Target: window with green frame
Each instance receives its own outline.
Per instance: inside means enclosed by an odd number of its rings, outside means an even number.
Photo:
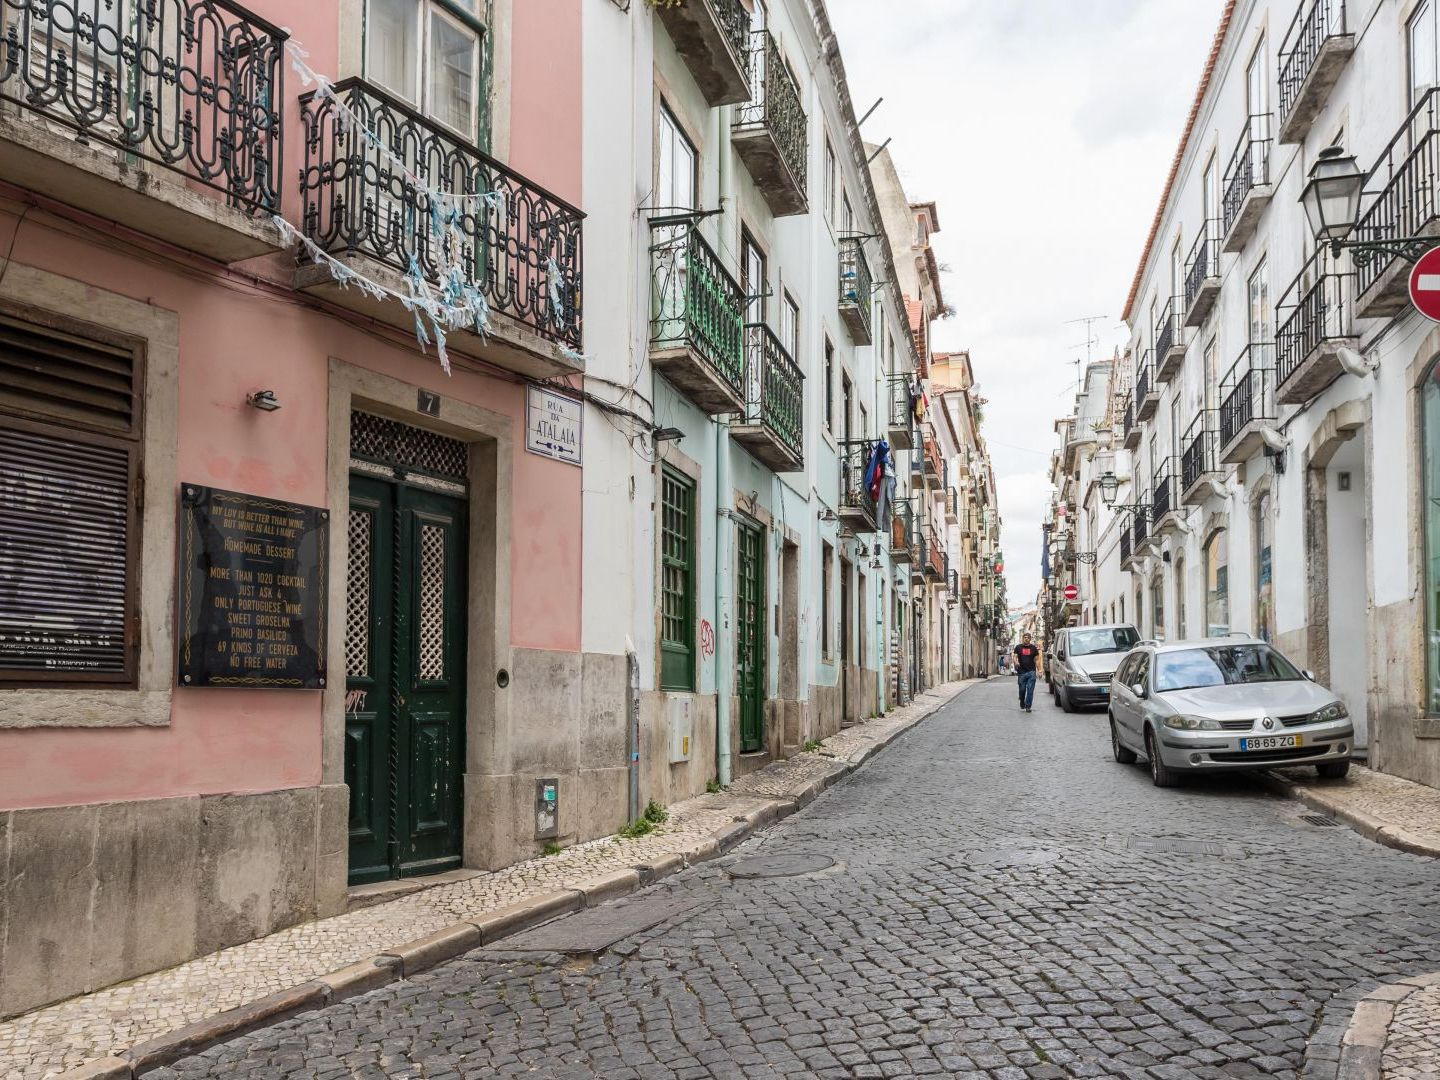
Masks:
[[[664,465],[661,477],[661,656],[660,689],[692,692],[696,689],[695,576],[695,485],[692,480]]]

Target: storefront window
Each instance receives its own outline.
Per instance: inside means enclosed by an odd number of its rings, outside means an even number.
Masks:
[[[1230,631],[1230,620],[1228,586],[1228,532],[1222,529],[1213,534],[1205,548],[1206,594],[1206,635],[1212,637],[1227,636]]]
[[[1270,511],[1270,495],[1267,491],[1254,502],[1253,534],[1255,538],[1255,633],[1267,642],[1273,642],[1275,628],[1274,619],[1272,555],[1273,549],[1273,528]]]
[[[1422,391],[1423,431],[1423,475],[1425,502],[1425,558],[1424,563],[1427,629],[1426,638],[1427,666],[1427,708],[1430,713],[1440,713],[1440,362],[1431,369]]]

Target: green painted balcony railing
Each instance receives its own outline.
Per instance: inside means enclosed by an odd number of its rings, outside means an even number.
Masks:
[[[766,325],[754,324],[745,327],[748,338],[748,369],[747,418],[749,422],[763,424],[790,450],[797,455],[803,455],[804,374],[773,332]]]
[[[651,348],[687,348],[697,354],[725,382],[739,394],[745,393],[745,336],[743,291],[702,236],[693,218],[652,220],[652,271]]]

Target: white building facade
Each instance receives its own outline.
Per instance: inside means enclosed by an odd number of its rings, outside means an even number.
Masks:
[[[1097,445],[1099,463],[1119,479],[1118,513],[1099,511],[1090,518],[1098,564],[1085,617],[1132,619],[1146,636],[1173,640],[1246,632],[1272,641],[1346,700],[1371,766],[1433,784],[1440,781],[1440,673],[1436,650],[1440,536],[1440,388],[1435,367],[1440,334],[1405,298],[1410,263],[1387,255],[1369,261],[1316,244],[1301,207],[1300,194],[1322,149],[1341,143],[1367,174],[1354,239],[1389,240],[1440,232],[1440,101],[1435,0],[1243,0],[1228,5],[1127,305],[1129,355],[1115,370],[1112,430]]]

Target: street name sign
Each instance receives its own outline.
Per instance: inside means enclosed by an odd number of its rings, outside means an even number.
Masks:
[[[579,466],[582,462],[583,406],[581,402],[571,397],[531,384],[527,393],[527,414],[526,451]]]

